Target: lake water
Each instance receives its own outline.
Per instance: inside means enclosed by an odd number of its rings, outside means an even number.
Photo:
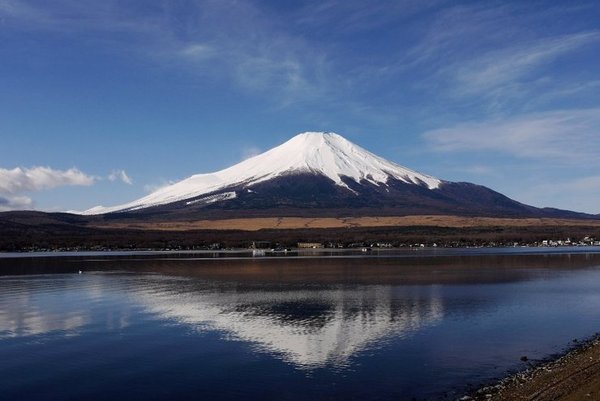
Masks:
[[[549,357],[600,330],[600,254],[598,249],[581,249],[526,252],[521,250],[452,251],[385,253],[359,257],[355,254],[336,253],[334,257],[305,257],[249,258],[242,254],[111,254],[84,254],[72,257],[0,257],[0,399],[19,400],[362,400],[452,399],[469,389],[527,365],[520,358],[535,360]]]

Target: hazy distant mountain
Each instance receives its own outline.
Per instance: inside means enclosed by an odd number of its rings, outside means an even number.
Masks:
[[[469,183],[444,181],[415,171],[379,157],[334,133],[308,132],[297,135],[281,145],[226,169],[213,173],[195,175],[129,203],[111,207],[98,206],[82,213],[87,215],[110,214],[115,217],[134,216],[167,216],[183,218],[204,217],[226,217],[256,215],[313,215],[317,216],[437,214],[508,217],[593,217],[584,214],[554,209],[540,209],[520,203],[486,187]]]

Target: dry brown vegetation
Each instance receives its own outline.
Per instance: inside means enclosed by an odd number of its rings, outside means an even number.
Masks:
[[[108,228],[175,231],[202,230],[231,230],[254,231],[266,229],[303,229],[389,227],[405,227],[424,226],[458,228],[491,227],[550,227],[575,226],[600,227],[600,220],[588,220],[541,218],[506,218],[470,217],[425,215],[423,216],[354,217],[339,218],[329,217],[272,217],[240,218],[217,220],[204,220],[157,222],[126,222],[104,223],[93,225],[98,228]]]

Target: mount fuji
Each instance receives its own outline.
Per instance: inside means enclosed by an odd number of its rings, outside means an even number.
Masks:
[[[542,209],[522,204],[484,186],[446,181],[410,169],[377,156],[337,134],[328,132],[305,132],[268,151],[218,172],[194,175],[129,203],[110,207],[97,206],[81,213],[85,215],[103,215],[112,217],[205,218],[264,216],[332,216],[442,214],[467,216],[518,217],[584,217],[584,214],[547,208]]]

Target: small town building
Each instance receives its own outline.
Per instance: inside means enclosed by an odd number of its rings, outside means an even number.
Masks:
[[[314,248],[312,249],[319,248],[324,248],[324,246],[322,243],[312,242],[298,242],[297,245],[298,248]]]
[[[251,249],[268,249],[272,248],[271,243],[270,241],[252,241],[251,245]]]

